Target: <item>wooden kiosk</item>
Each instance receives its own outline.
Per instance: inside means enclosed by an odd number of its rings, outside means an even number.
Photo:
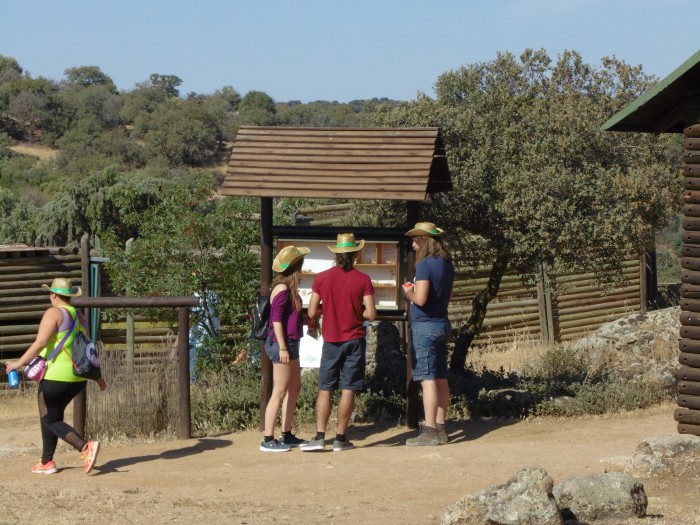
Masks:
[[[332,255],[324,246],[335,241],[336,234],[347,231],[368,242],[360,255],[359,269],[370,274],[375,287],[379,319],[395,321],[407,319],[406,310],[398,290],[402,277],[413,278],[415,260],[402,234],[420,220],[418,205],[428,194],[451,190],[452,185],[442,137],[438,128],[306,128],[245,126],[239,129],[222,189],[222,195],[259,197],[261,209],[261,235],[260,250],[261,272],[260,294],[268,294],[272,278],[273,242],[276,237],[279,244],[301,241],[312,249],[306,269],[312,273],[322,269],[324,259]],[[302,226],[273,227],[273,201],[274,197],[291,197],[336,199],[400,200],[406,202],[405,228],[356,228],[351,223],[341,228]],[[418,422],[417,389],[410,378],[410,355],[408,360],[406,417],[408,426],[415,428]],[[272,387],[272,366],[264,351],[262,357],[262,380],[260,402],[262,428],[265,409]],[[408,264],[401,264],[404,256]]]
[[[678,68],[637,99],[609,119],[604,125],[604,129],[614,131],[664,133],[683,133],[685,137],[683,160],[683,229],[681,289],[681,304],[679,352],[680,369],[677,375],[678,383],[678,408],[674,414],[679,433],[700,435],[700,52],[696,52]]]

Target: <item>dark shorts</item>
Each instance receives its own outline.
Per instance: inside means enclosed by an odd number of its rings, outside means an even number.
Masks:
[[[338,389],[360,391],[363,387],[365,371],[365,358],[366,342],[364,338],[338,343],[323,342],[319,374],[319,389],[331,391]]]
[[[447,344],[451,335],[451,326],[448,320],[436,322],[422,322],[412,323],[411,328],[412,337],[411,346],[412,373],[414,381],[442,379],[447,379],[447,366],[448,348]]]
[[[273,342],[269,336],[265,341],[264,346],[265,351],[272,363],[280,363],[280,354],[279,349],[280,347],[278,342]],[[299,360],[299,341],[292,339],[287,339],[287,346],[289,353],[290,360]]]

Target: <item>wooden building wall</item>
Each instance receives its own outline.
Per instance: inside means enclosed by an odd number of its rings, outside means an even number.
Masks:
[[[47,292],[41,288],[41,284],[50,284],[54,277],[70,277],[74,285],[85,288],[82,277],[82,261],[80,251],[76,245],[72,247],[41,247],[0,251],[0,359],[14,357],[25,350],[35,339],[41,317],[50,305]]]
[[[684,132],[684,164],[683,168],[684,182],[683,230],[681,288],[681,311],[680,350],[679,359],[681,367],[678,373],[678,394],[677,403],[679,407],[674,414],[679,433],[686,433],[700,436],[700,123],[686,128]]]

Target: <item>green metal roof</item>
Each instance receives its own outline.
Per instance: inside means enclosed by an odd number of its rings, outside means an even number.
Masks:
[[[684,120],[689,117],[685,109],[685,103],[689,97],[689,92],[697,92],[700,87],[700,50],[688,59],[679,67],[637,99],[626,106],[603,124],[603,130],[637,132],[682,132],[685,127],[697,123],[697,118],[692,118],[692,122]]]

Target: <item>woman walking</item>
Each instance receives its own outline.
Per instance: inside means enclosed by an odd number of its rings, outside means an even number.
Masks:
[[[425,419],[421,426],[419,435],[406,441],[407,446],[429,446],[447,443],[447,435],[445,424],[450,397],[447,379],[447,344],[451,335],[451,327],[448,317],[448,304],[451,297],[455,271],[450,255],[443,246],[439,238],[445,232],[430,222],[420,222],[405,234],[413,239],[412,247],[416,252],[416,267],[414,284],[408,283],[402,287],[405,297],[411,301],[410,311],[412,340],[411,345],[412,374],[413,380],[421,383]]]
[[[84,330],[80,321],[74,322],[78,311],[69,303],[72,297],[80,296],[82,292],[80,287],[72,286],[71,279],[55,278],[50,287],[45,284],[41,287],[50,292],[51,307],[45,312],[40,323],[36,339],[20,358],[6,362],[6,372],[25,366],[33,358],[38,355],[48,359],[56,347],[66,337],[61,348],[52,360],[47,362],[45,375],[38,385],[38,401],[42,438],[42,452],[41,461],[31,469],[34,474],[52,474],[58,471],[54,459],[54,455],[59,437],[81,453],[84,458],[84,473],[88,474],[94,467],[99,449],[99,441],[89,441],[64,421],[65,409],[72,400],[85,389],[86,379],[73,375],[72,352],[73,341],[79,330]],[[99,380],[100,389],[106,388],[104,381]]]
[[[298,289],[301,281],[304,258],[311,250],[304,247],[288,246],[279,251],[271,267],[277,274],[272,284],[270,318],[271,330],[264,344],[264,348],[273,365],[273,386],[271,395],[266,407],[263,439],[259,449],[264,452],[285,452],[306,442],[292,434],[293,416],[301,386],[299,355],[299,341],[303,335],[302,302]],[[274,427],[281,408],[282,435],[278,440],[274,438]]]

